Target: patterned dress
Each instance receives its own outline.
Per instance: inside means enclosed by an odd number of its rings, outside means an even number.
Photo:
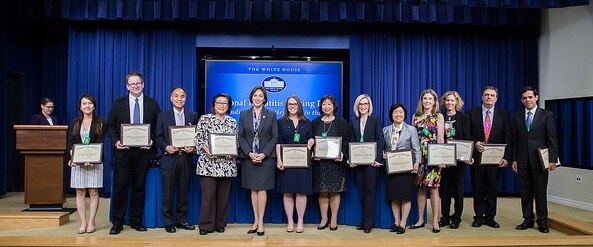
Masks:
[[[98,164],[94,164],[90,166],[85,166],[81,164],[71,167],[71,179],[70,184],[71,188],[103,188],[103,162]],[[81,139],[89,138],[90,130],[81,126],[80,131],[80,135]]]
[[[415,127],[416,127],[420,143],[420,149],[422,156],[422,161],[417,174],[416,183],[418,186],[439,187],[441,176],[441,168],[437,166],[427,166],[427,156],[428,144],[437,143],[437,129],[438,113],[428,115],[424,114],[420,116],[414,116],[413,122]]]
[[[200,155],[198,159],[196,170],[196,174],[201,176],[216,177],[237,177],[237,168],[235,159],[229,159],[217,157],[209,158],[201,147],[209,144],[210,133],[237,134],[237,124],[234,118],[227,116],[222,121],[212,114],[207,114],[200,117],[200,118],[196,127],[196,136],[194,139]]]

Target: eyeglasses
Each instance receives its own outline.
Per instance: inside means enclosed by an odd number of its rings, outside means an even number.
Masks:
[[[215,102],[216,105],[228,105],[228,103],[226,102]]]
[[[288,103],[288,106],[298,106],[298,103]]]
[[[144,83],[142,82],[138,82],[134,83],[128,83],[127,85],[131,87],[138,86]]]
[[[358,104],[359,106],[370,105],[370,103],[366,102],[364,103],[360,103]]]
[[[55,107],[53,106],[45,106],[44,104],[44,107],[52,109]]]

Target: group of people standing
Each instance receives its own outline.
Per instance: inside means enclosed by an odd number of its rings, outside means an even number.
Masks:
[[[346,176],[348,169],[354,169],[362,203],[362,219],[357,229],[369,234],[373,227],[377,179],[385,167],[386,151],[412,150],[413,168],[410,173],[390,174],[386,177],[386,198],[390,200],[394,223],[390,231],[402,234],[407,230],[425,227],[424,215],[428,192],[432,211],[432,232],[438,233],[444,225],[457,230],[462,220],[465,167],[470,165],[474,207],[473,228],[485,225],[495,228],[501,227],[496,221],[497,184],[502,169],[509,164],[519,176],[521,184],[521,202],[524,222],[516,227],[520,230],[534,227],[536,221],[540,232],[548,232],[546,192],[548,172],[555,169],[558,158],[555,128],[552,113],[537,107],[537,89],[527,86],[520,94],[525,109],[514,116],[512,124],[508,112],[496,106],[499,91],[491,85],[482,89],[482,105],[463,113],[463,101],[456,91],[448,91],[441,96],[441,105],[435,91],[427,89],[422,92],[411,121],[406,123],[407,109],[401,102],[389,107],[390,124],[384,127],[380,119],[374,114],[371,97],[365,94],[358,96],[352,108],[354,117],[349,122],[337,115],[339,105],[331,94],[320,98],[320,116],[310,121],[304,116],[302,103],[298,96],[289,96],[285,103],[284,115],[278,118],[276,112],[265,107],[268,98],[265,88],[258,86],[252,89],[249,96],[252,108],[242,111],[238,122],[230,116],[233,101],[228,94],[217,94],[211,99],[211,112],[200,117],[194,112],[185,108],[186,94],[182,88],[172,88],[170,99],[174,108],[163,113],[156,100],[144,94],[144,79],[140,72],[132,72],[125,77],[129,94],[114,101],[107,122],[96,115],[96,98],[87,94],[79,98],[79,114],[70,125],[68,137],[68,151],[75,144],[102,143],[107,133],[114,148],[114,168],[111,228],[108,234],[118,234],[122,231],[129,193],[131,197],[130,226],[137,231],[147,231],[142,222],[146,176],[152,161],[160,159],[163,189],[162,210],[166,232],[173,233],[178,229],[195,230],[186,217],[190,175],[194,154],[199,154],[195,172],[199,175],[202,199],[199,223],[199,235],[225,231],[231,179],[237,176],[239,160],[242,177],[241,186],[250,191],[254,221],[247,234],[265,235],[264,218],[268,190],[274,189],[283,195],[284,208],[288,221],[285,231],[302,233],[308,196],[317,193],[321,216],[317,230],[337,230],[341,193],[346,190]],[[68,162],[72,166],[71,187],[76,189],[76,203],[81,222],[78,234],[95,232],[95,218],[99,203],[97,190],[103,186],[102,164],[75,164]],[[304,144],[313,153],[316,137],[341,137],[341,152],[336,159],[312,158],[311,165],[301,168],[288,168],[284,166],[281,153],[283,144]],[[448,139],[474,141],[473,157],[467,161],[458,161],[455,166],[427,166],[428,144],[447,143]],[[121,141],[120,124],[150,124],[150,144],[142,147],[125,147]],[[375,142],[378,150],[371,165],[350,164],[348,148],[349,142]],[[209,146],[210,133],[237,135],[238,155],[213,155]],[[196,125],[195,146],[177,147],[171,145],[168,127]],[[507,144],[504,157],[498,165],[482,165],[480,158],[485,144]],[[412,226],[407,224],[413,195],[417,194],[418,218]],[[541,147],[549,147],[549,167],[542,169],[537,151]],[[85,214],[85,197],[88,190],[91,199],[89,219]],[[50,122],[49,114],[45,115],[47,103],[41,102],[43,118]],[[536,216],[532,213],[535,198]]]

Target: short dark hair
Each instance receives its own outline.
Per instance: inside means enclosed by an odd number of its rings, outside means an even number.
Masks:
[[[43,97],[42,99],[41,97],[40,104],[42,105],[46,105],[44,104],[50,103],[50,102],[55,104],[55,102],[53,101],[54,100],[48,97]]]
[[[125,82],[127,86],[128,79],[133,76],[138,76],[140,79],[142,83],[144,83],[143,74],[141,72],[137,71],[133,71],[129,73],[125,76]]]
[[[498,89],[494,86],[488,85],[484,87],[483,88],[481,92],[481,95],[483,95],[486,90],[494,90],[496,92],[497,98],[499,94]]]
[[[255,93],[257,90],[261,90],[263,94],[264,98],[263,106],[264,105],[267,103],[267,93],[264,87],[262,86],[256,86],[251,90],[249,98],[250,102],[253,103],[252,98]]]
[[[186,93],[184,89],[182,87],[178,86],[177,86],[173,88],[172,88],[170,92],[170,94],[173,94],[174,91],[178,89],[180,89],[185,93]]]
[[[528,91],[533,91],[534,96],[538,96],[538,92],[536,88],[532,86],[527,86],[525,87],[521,90],[520,97],[523,96],[521,95]]]
[[[232,99],[230,95],[223,93],[218,93],[212,98],[211,107],[211,112],[215,113],[214,112],[214,108],[216,103],[216,99],[222,97],[226,98],[228,102],[228,107],[226,113],[226,114],[230,114],[231,113],[232,103]]]
[[[407,117],[407,111],[405,107],[402,103],[396,103],[391,106],[389,110],[389,117],[391,122],[395,122],[394,121],[392,116],[394,111],[398,108],[402,108],[404,112],[404,123]]]
[[[338,110],[338,106],[336,100],[334,96],[330,94],[326,94],[320,99],[319,106],[319,112],[322,113],[322,106],[324,101],[329,99],[331,103],[332,103],[334,107],[333,111],[334,115],[336,114]]]

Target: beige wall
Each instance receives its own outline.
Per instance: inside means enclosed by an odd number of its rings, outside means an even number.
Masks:
[[[589,6],[585,6],[543,10],[542,17],[542,31],[539,42],[539,57],[540,99],[539,105],[544,106],[544,100],[585,96],[593,96],[593,2]],[[588,170],[562,167],[550,173],[548,196],[550,201],[593,211],[593,170]],[[582,176],[582,181],[578,184],[576,176]]]

